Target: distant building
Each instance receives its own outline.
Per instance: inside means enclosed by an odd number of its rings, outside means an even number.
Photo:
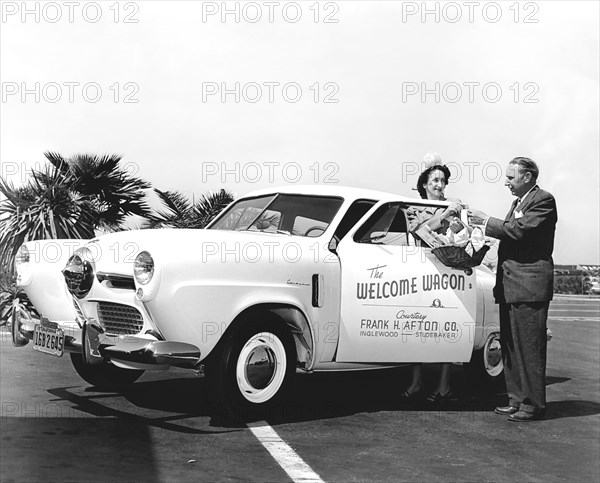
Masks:
[[[577,265],[577,269],[580,270],[593,273],[598,273],[600,270],[600,265]]]
[[[591,294],[595,295],[600,294],[600,265],[580,264],[575,265],[555,265],[554,270],[555,277],[554,288],[555,293],[586,294]]]
[[[569,274],[573,272],[579,272],[581,271],[586,272],[591,275],[597,275],[600,271],[600,265],[578,264],[576,265],[555,265],[554,270],[555,274]]]
[[[554,273],[558,275],[562,274],[566,275],[577,270],[577,265],[559,265],[555,264],[554,267]]]

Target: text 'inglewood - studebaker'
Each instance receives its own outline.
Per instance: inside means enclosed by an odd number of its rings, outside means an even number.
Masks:
[[[34,349],[59,357],[69,351],[73,365],[82,378],[97,387],[119,389],[135,381],[144,371],[177,367],[204,371],[224,400],[256,408],[267,406],[281,398],[296,372],[349,370],[428,362],[468,363],[472,373],[497,381],[502,375],[498,311],[492,296],[494,274],[483,265],[467,271],[446,267],[407,228],[406,210],[412,206],[447,206],[446,202],[411,199],[388,193],[351,188],[313,186],[258,191],[232,202],[206,229],[167,229],[126,231],[100,236],[90,241],[54,240],[26,242],[17,256],[18,281],[42,316],[40,320],[17,315],[12,324],[13,343],[23,346],[32,339]]]

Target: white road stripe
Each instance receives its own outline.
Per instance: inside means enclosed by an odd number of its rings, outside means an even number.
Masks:
[[[309,466],[302,459],[286,442],[282,440],[273,428],[264,421],[254,422],[247,425],[254,435],[269,452],[274,459],[278,463],[294,482],[308,482],[323,483],[323,481],[315,471]]]
[[[548,318],[554,320],[575,321],[593,321],[595,322],[600,320],[598,317],[573,317],[557,316],[553,316],[549,315]]]
[[[560,306],[577,307],[586,306],[590,307],[588,306],[597,307],[600,303],[600,302],[583,302],[579,303],[573,302],[567,303],[563,303],[552,301],[550,307]]]
[[[598,313],[599,309],[555,309],[551,308],[550,307],[549,312],[593,312]]]

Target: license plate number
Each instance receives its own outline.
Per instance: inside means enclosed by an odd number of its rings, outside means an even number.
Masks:
[[[41,352],[59,357],[62,357],[64,349],[64,333],[62,329],[55,327],[47,327],[43,324],[36,324],[34,329],[33,340],[33,348]]]

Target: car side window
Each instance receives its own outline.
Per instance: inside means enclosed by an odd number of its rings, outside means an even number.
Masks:
[[[316,237],[322,234],[327,228],[328,224],[319,220],[298,215],[295,219],[292,230],[292,234],[300,234],[303,236],[312,237]]]
[[[281,213],[271,210],[266,210],[249,226],[248,231],[257,231],[276,233],[279,228],[281,220]]]
[[[354,237],[355,242],[360,243],[403,246],[414,245],[413,239],[409,237],[405,211],[405,207],[398,203],[387,203],[379,208],[364,224],[356,233]]]
[[[376,204],[375,200],[360,199],[353,202],[340,222],[333,236],[338,243],[358,221]]]

